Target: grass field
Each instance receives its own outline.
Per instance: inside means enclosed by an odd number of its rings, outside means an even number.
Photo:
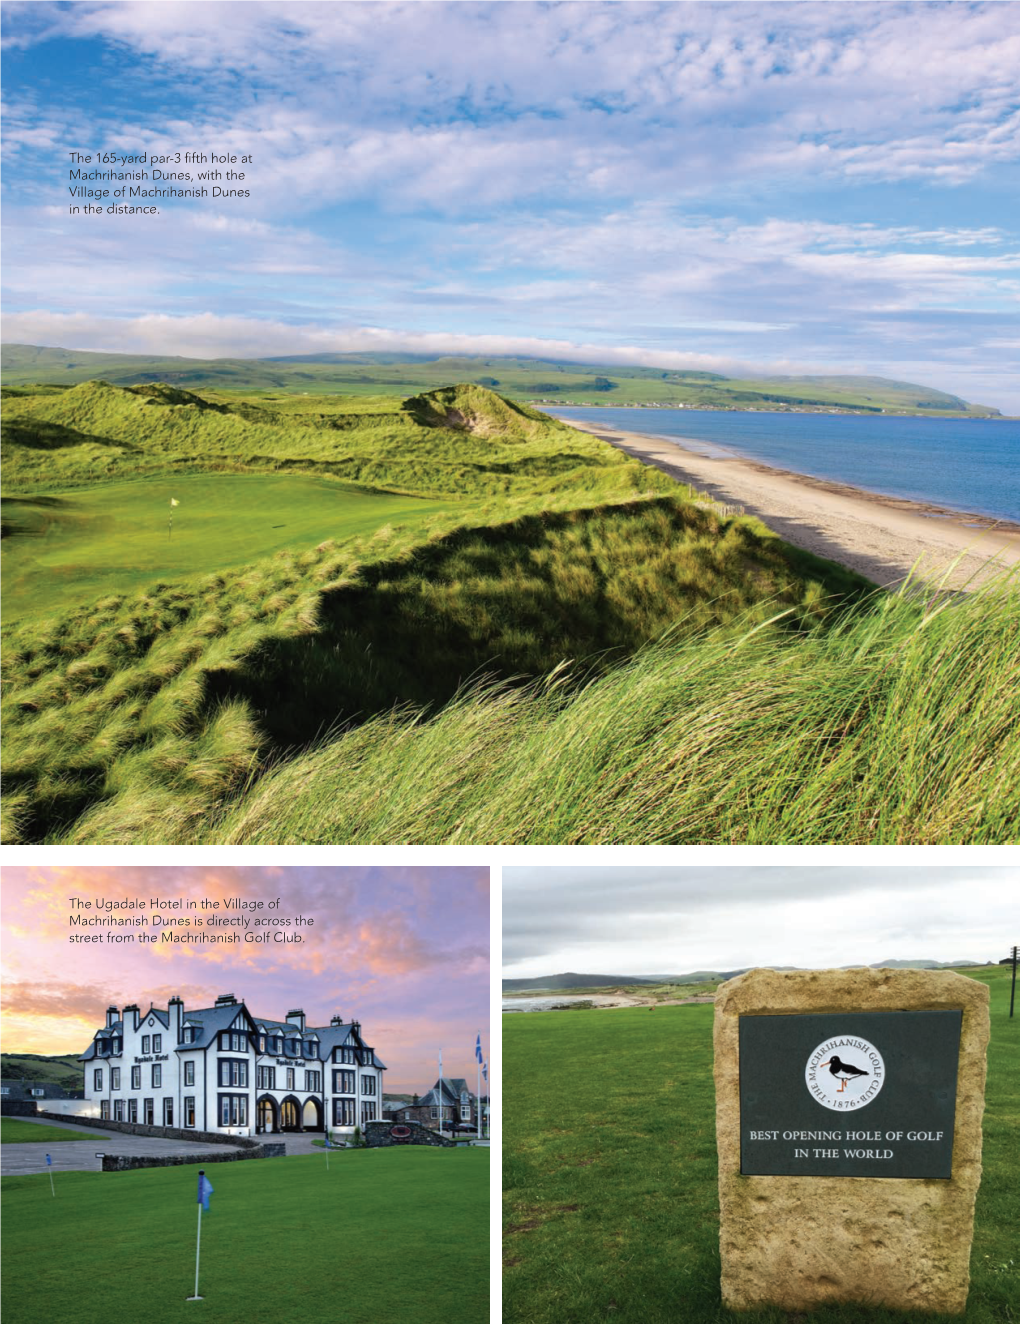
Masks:
[[[15,1118],[5,1117],[0,1120],[0,1143],[5,1144],[34,1143],[57,1143],[82,1139],[94,1139],[94,1133],[73,1131],[31,1122],[20,1121]]]
[[[50,614],[113,594],[135,594],[159,579],[186,577],[239,567],[293,545],[312,546],[328,538],[337,541],[372,532],[388,522],[411,526],[444,508],[441,502],[355,489],[322,478],[273,474],[179,474],[159,479],[117,482],[36,497],[3,499],[4,543],[3,619],[6,623],[34,614]],[[173,511],[172,533],[168,529],[171,496],[181,503]]]
[[[730,1319],[755,1324],[788,1324],[794,1318],[781,1310],[731,1313],[721,1306],[712,1044],[713,1007],[657,1007],[651,1016],[647,1008],[513,1015],[504,1018],[504,1313],[505,1324],[703,1324]],[[984,1127],[984,1173],[977,1206],[967,1324],[1003,1324],[1020,1318],[1020,1262],[1015,1239],[1020,1216],[1015,1157],[1020,1143],[1020,1018],[1008,1021],[1008,972],[1004,967],[960,971],[989,984],[992,995],[992,1034]],[[946,1318],[849,1305],[813,1311],[812,1324],[899,1324]]]
[[[198,1165],[105,1174],[58,1173],[54,1200],[46,1175],[4,1179],[3,1310],[11,1324],[107,1324],[111,1320],[169,1324],[196,1313],[231,1324],[303,1321],[307,1324],[384,1324],[407,1319],[419,1324],[481,1324],[488,1319],[489,1250],[488,1241],[489,1154],[483,1150],[435,1150],[422,1147],[349,1151],[331,1157],[329,1172],[321,1156],[210,1165],[206,1172],[214,1188],[210,1216],[203,1216],[200,1289],[204,1302],[185,1304],[194,1287]]]

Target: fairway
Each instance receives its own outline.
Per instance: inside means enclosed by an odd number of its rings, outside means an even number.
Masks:
[[[3,1297],[4,1314],[19,1324],[105,1324],[114,1319],[159,1324],[191,1317],[270,1324],[299,1320],[307,1324],[387,1324],[403,1319],[419,1324],[480,1324],[488,1319],[488,1151],[400,1147],[353,1151],[333,1156],[327,1172],[323,1156],[214,1164],[206,1170],[214,1189],[209,1216],[203,1215],[200,1290],[204,1302],[186,1305],[194,1286],[198,1165],[105,1174],[58,1173],[54,1199],[46,1175],[3,1180],[5,1219]]]
[[[91,1140],[95,1138],[94,1132],[78,1131],[20,1121],[15,1118],[5,1117],[0,1121],[0,1143],[7,1144],[34,1143],[57,1143],[84,1139]]]
[[[201,473],[110,484],[38,497],[4,498],[3,505],[4,622],[52,613],[111,594],[132,592],[158,580],[210,574],[242,565],[284,548],[306,549],[328,538],[336,541],[370,532],[387,523],[412,525],[450,503],[361,490],[337,482],[303,475]],[[180,503],[173,511],[172,534],[168,529],[171,497]]]
[[[650,1015],[648,1008],[517,1014],[504,1016],[504,1322],[518,1324],[588,1324],[599,1319],[621,1324],[698,1324],[718,1320],[784,1324],[794,1317],[778,1309],[734,1314],[721,1306],[711,1006],[659,1007]],[[1020,1018],[1008,1021],[1008,972],[1004,967],[962,971],[990,984],[992,1025],[984,1132],[983,1179],[977,1203],[967,1324],[991,1324],[1019,1318],[1020,1270],[1013,1231],[1020,1220],[1014,1165],[1020,1128],[1016,1086],[1020,1061]],[[812,1312],[812,1323],[908,1324],[947,1317],[854,1306],[832,1307]]]

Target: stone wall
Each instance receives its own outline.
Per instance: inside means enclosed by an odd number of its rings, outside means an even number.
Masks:
[[[0,1104],[0,1115],[18,1117],[37,1117],[38,1113],[37,1105],[33,1100],[11,1099],[4,1099]]]
[[[966,1310],[975,1200],[981,1176],[981,1131],[989,1025],[987,985],[949,971],[851,969],[847,970],[781,972],[756,969],[721,985],[715,1003],[715,1065],[723,1303],[734,1311],[772,1305],[788,1311],[804,1311],[832,1302],[851,1301],[896,1309],[959,1314]],[[951,1175],[945,1180],[859,1176],[750,1176],[741,1174],[739,1021],[742,1016],[962,1010]]]
[[[103,1155],[102,1171],[107,1172],[171,1166],[207,1164],[285,1156],[287,1147],[283,1144],[266,1144],[233,1151],[223,1151],[215,1153],[154,1156],[133,1156]]]
[[[243,1148],[259,1147],[259,1142],[246,1136],[233,1136],[222,1133],[172,1127],[123,1122],[76,1116],[72,1119],[75,1126],[88,1127],[104,1132],[125,1134],[155,1138],[180,1140],[220,1145],[237,1146]],[[65,1122],[69,1120],[67,1115],[39,1110],[37,1116]]]
[[[363,1132],[367,1147],[380,1147],[404,1145],[429,1145],[437,1147],[456,1147],[456,1142],[441,1135],[417,1122],[396,1123],[382,1120],[376,1120],[364,1123]],[[392,1131],[394,1127],[404,1127],[410,1132],[410,1136],[394,1137]]]

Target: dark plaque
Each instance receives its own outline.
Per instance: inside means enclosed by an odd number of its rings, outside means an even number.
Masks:
[[[739,1018],[741,1153],[742,1175],[825,1175],[904,1178],[951,1178],[961,1010],[743,1016]]]

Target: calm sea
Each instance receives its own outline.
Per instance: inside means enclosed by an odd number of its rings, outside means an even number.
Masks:
[[[779,468],[849,484],[879,493],[1020,522],[1020,421],[969,420],[805,414],[778,414],[672,409],[556,407],[547,411],[560,417],[695,443],[692,448],[711,455],[739,454]]]

